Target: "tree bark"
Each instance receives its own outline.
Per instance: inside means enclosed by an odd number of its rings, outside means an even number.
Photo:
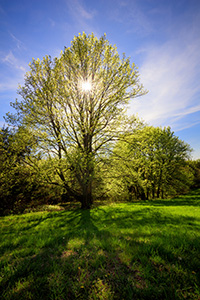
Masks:
[[[81,198],[81,209],[90,209],[92,204],[93,204],[92,189],[92,184],[90,181],[89,183],[84,185],[83,192],[83,194]]]

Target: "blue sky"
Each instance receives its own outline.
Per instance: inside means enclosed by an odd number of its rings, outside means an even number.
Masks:
[[[53,0],[0,0],[0,127],[5,123],[3,117],[8,111],[12,111],[9,104],[18,97],[17,92],[18,85],[23,83],[25,72],[29,70],[28,64],[34,58],[42,58],[48,54],[54,57],[59,55],[64,46],[68,47],[74,36],[84,31],[88,34],[92,32],[98,37],[106,33],[108,41],[117,46],[120,55],[124,52],[135,63],[139,70],[141,81],[150,93],[131,102],[129,113],[136,113],[149,124],[157,126],[170,126],[178,137],[191,145],[194,150],[193,155],[194,159],[200,158],[200,19],[200,0],[194,0]]]

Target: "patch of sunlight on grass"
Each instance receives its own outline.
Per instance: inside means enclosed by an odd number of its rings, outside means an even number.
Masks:
[[[65,210],[66,209],[62,206],[58,205],[39,205],[41,206],[26,208],[24,212],[25,213],[40,212],[46,212],[61,211]]]
[[[30,285],[30,280],[25,280],[26,279],[22,280],[19,280],[16,284],[16,286],[14,290],[16,290],[14,291],[18,293],[21,292],[23,290],[27,289]]]
[[[99,278],[97,278],[93,283],[89,293],[89,300],[110,300],[114,299],[114,295],[111,288],[107,282],[106,281]]]
[[[106,256],[105,252],[101,249],[100,248],[97,252],[97,255],[100,256]]]
[[[68,249],[75,249],[79,248],[85,244],[85,242],[84,238],[72,238],[74,239],[70,239],[67,246]]]

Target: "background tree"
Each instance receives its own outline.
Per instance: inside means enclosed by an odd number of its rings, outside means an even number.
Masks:
[[[43,184],[43,174],[46,173],[46,161],[40,159],[35,148],[36,144],[36,140],[23,128],[19,128],[16,130],[3,127],[0,130],[0,216],[9,213],[13,213],[23,212],[27,207],[59,201],[62,191],[58,185],[49,188],[46,180],[46,185]]]
[[[121,177],[121,186],[123,186],[126,193],[129,193],[129,197],[139,198],[143,200],[150,198],[160,198],[166,196],[170,196],[188,191],[193,181],[193,174],[187,162],[191,151],[189,145],[185,143],[175,136],[170,127],[164,128],[149,126],[144,126],[143,128],[136,130],[132,136],[128,136],[124,141],[118,142],[114,151],[113,162],[114,172],[116,173],[116,168],[114,165],[118,165],[118,177]]]
[[[22,125],[38,139],[38,150],[45,159],[56,159],[54,166],[54,171],[59,177],[68,194],[81,202],[83,208],[89,208],[93,200],[93,189],[97,154],[101,152],[107,144],[118,138],[121,133],[124,122],[124,109],[131,99],[144,94],[143,86],[139,82],[139,74],[134,64],[130,65],[130,59],[124,56],[121,60],[115,46],[110,45],[104,34],[99,40],[92,34],[87,36],[84,32],[73,39],[71,46],[63,51],[60,57],[53,60],[47,55],[42,61],[33,59],[30,65],[30,71],[26,74],[24,86],[20,87],[19,91],[22,101],[17,101],[11,105],[17,110],[16,116],[7,114],[7,122]],[[69,172],[73,173],[73,177],[77,181],[72,184],[69,180]]]
[[[1,215],[7,211],[13,210],[17,203],[17,202],[21,201],[22,196],[25,192],[25,186],[27,186],[28,169],[24,168],[23,161],[26,155],[29,155],[29,147],[24,145],[21,140],[19,145],[17,142],[17,134],[14,130],[10,130],[4,127],[0,129],[0,213]]]
[[[188,166],[191,170],[192,168],[192,171],[194,176],[193,185],[192,183],[192,188],[199,188],[200,186],[200,159],[196,159],[198,160],[189,161],[188,164]]]

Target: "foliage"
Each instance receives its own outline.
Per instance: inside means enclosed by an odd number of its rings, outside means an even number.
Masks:
[[[194,176],[193,185],[192,183],[192,188],[199,188],[200,186],[200,159],[196,159],[198,160],[190,161],[188,163],[189,167],[191,168]]]
[[[130,100],[146,93],[139,81],[139,74],[135,65],[130,63],[130,58],[120,57],[115,46],[110,45],[105,35],[99,39],[92,34],[88,36],[84,33],[74,37],[70,47],[64,49],[60,56],[52,60],[50,56],[43,57],[42,61],[33,59],[30,65],[30,71],[26,73],[24,85],[19,88],[19,94],[22,99],[10,104],[17,110],[15,115],[8,113],[6,119],[12,129],[5,128],[1,129],[0,140],[0,188],[1,214],[7,210],[14,211],[30,208],[35,204],[41,205],[75,200],[80,202],[82,208],[90,208],[93,203],[93,199],[97,200],[109,197],[115,200],[123,200],[160,198],[186,193],[190,187],[199,187],[199,161],[193,162],[189,161],[190,147],[173,134],[169,127],[164,129],[145,125],[134,116],[128,117],[125,113]]]
[[[25,130],[21,128],[17,130],[5,128],[1,128],[0,131],[0,215],[16,212],[22,212],[28,205],[32,206],[33,205],[41,204],[41,202],[52,202],[53,198],[59,200],[59,192],[52,188],[50,194],[49,189],[49,185],[43,186],[40,180],[42,174],[38,173],[38,170],[31,168],[32,156],[32,152],[34,152],[34,146],[35,140],[26,133],[24,136]]]
[[[24,169],[21,165],[24,157],[29,150],[25,148],[22,143],[18,146],[15,139],[15,135],[14,131],[11,131],[7,128],[2,128],[0,131],[0,211],[1,215],[6,209],[13,209],[16,202],[20,201],[20,194],[25,193],[24,188],[28,171]]]
[[[82,202],[82,208],[88,208],[92,205],[93,181],[95,174],[95,160],[98,153],[109,143],[118,138],[122,131],[129,128],[124,119],[125,108],[131,99],[144,94],[143,86],[139,82],[139,74],[134,64],[130,65],[130,59],[124,56],[121,60],[115,46],[110,45],[105,35],[98,40],[93,34],[87,36],[83,33],[73,39],[70,47],[64,49],[60,57],[53,60],[47,55],[42,61],[33,59],[30,65],[30,71],[26,74],[24,86],[20,87],[19,94],[23,100],[17,101],[11,105],[17,110],[16,116],[7,114],[7,121],[25,126],[37,139],[40,152],[43,158],[56,159],[57,166],[54,165],[54,170],[60,178],[69,197],[73,197]],[[74,185],[69,184],[69,170],[73,172],[76,181]],[[84,88],[91,86],[91,89]]]
[[[175,136],[170,127],[166,128],[148,126],[144,126],[134,132],[132,136],[124,137],[121,141],[117,143],[111,160],[113,160],[113,166],[111,170],[116,176],[115,186],[121,186],[126,198],[128,193],[130,198],[134,197],[138,199],[143,199],[165,197],[187,192],[193,181],[193,175],[190,167],[187,163],[187,160],[191,151],[189,145],[185,143]],[[116,192],[119,193],[119,187]]]
[[[0,277],[1,300],[34,299],[128,299],[146,299],[181,300],[186,299],[195,300],[200,298],[200,259],[199,255],[200,241],[200,234],[199,230],[200,222],[200,189],[189,194],[178,198],[130,203],[114,204],[107,206],[102,206],[89,210],[70,210],[62,211],[29,213],[25,215],[4,217],[0,219],[1,234],[0,239],[1,272]]]

